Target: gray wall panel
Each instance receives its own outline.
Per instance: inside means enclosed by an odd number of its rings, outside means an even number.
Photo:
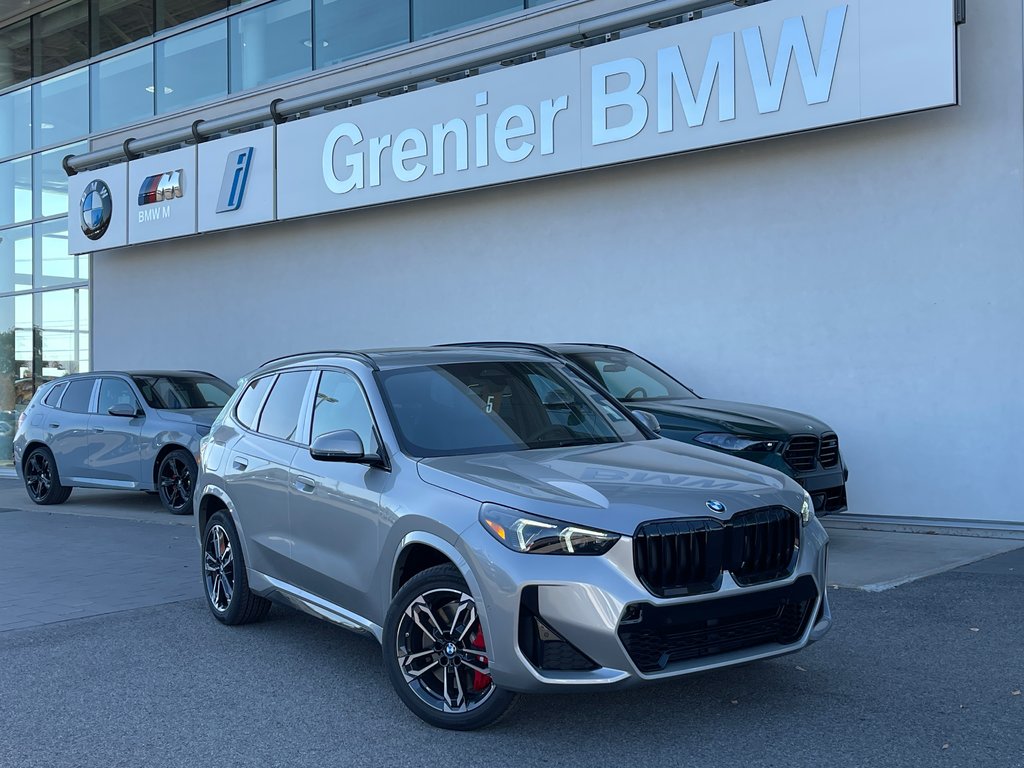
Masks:
[[[1024,364],[1019,353],[1024,335],[1024,127],[1021,112],[1021,2],[972,3],[969,24],[962,28],[962,107],[772,141],[498,188],[97,254],[94,260],[94,348],[97,367],[199,367],[233,378],[270,356],[305,349],[417,344],[482,338],[605,341],[629,346],[663,364],[705,395],[809,410],[837,428],[850,466],[852,512],[1024,520],[1022,504],[1007,491],[1024,457],[1019,431],[1024,419]]]

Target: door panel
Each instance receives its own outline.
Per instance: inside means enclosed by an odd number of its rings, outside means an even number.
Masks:
[[[289,492],[293,547],[292,583],[362,616],[373,615],[377,611],[375,597],[369,594],[379,559],[381,530],[380,513],[381,490],[390,477],[386,470],[361,464],[314,460],[307,449],[299,449],[293,459]],[[366,454],[379,451],[373,419],[360,385],[353,375],[340,371],[323,371],[311,408],[311,440],[325,433],[345,429],[354,429],[363,441]]]
[[[135,487],[141,482],[141,432],[145,417],[128,418],[109,415],[108,410],[113,404],[130,404],[140,413],[141,409],[129,383],[119,378],[103,377],[100,381],[97,410],[89,419],[89,454],[87,460],[88,475],[96,480]]]
[[[55,458],[59,474],[63,481],[71,482],[76,478],[88,478],[87,460],[90,450],[88,431],[93,392],[96,383],[96,379],[77,379],[69,382],[68,388],[62,399],[60,409],[46,409],[42,426],[47,432],[47,444]]]

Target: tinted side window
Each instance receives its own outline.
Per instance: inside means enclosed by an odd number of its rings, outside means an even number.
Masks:
[[[355,431],[362,440],[365,454],[380,453],[375,433],[373,419],[360,385],[354,377],[348,374],[336,371],[326,371],[322,374],[313,408],[312,429],[312,440],[326,433],[347,429]]]
[[[100,386],[98,403],[98,413],[107,414],[110,407],[117,404],[125,404],[133,406],[138,410],[139,404],[129,384],[123,380],[116,378],[102,378]]]
[[[67,382],[62,382],[52,387],[44,400],[45,404],[52,407],[56,407],[60,400],[61,395],[67,386]]]
[[[310,373],[306,371],[282,373],[274,385],[261,414],[257,431],[270,436],[293,441],[298,440],[299,416]]]
[[[92,390],[94,385],[94,379],[85,379],[72,381],[68,385],[66,393],[61,403],[61,409],[63,410],[81,413],[88,413]]]
[[[268,376],[253,381],[248,384],[236,407],[236,418],[244,427],[253,428],[255,421],[257,410],[274,377]]]

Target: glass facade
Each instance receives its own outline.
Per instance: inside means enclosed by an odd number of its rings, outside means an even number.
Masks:
[[[277,82],[469,24],[532,7],[546,0],[477,0],[471,4],[451,0],[212,0],[72,0],[0,28],[0,466],[9,465],[17,418],[41,383],[72,373],[90,370],[89,301],[90,256],[68,254],[68,180],[61,163],[65,155],[86,152],[91,135],[118,129]],[[222,16],[204,23],[195,21],[218,12]]]

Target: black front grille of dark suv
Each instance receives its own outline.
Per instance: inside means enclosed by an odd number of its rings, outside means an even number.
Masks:
[[[672,606],[656,606],[648,603],[630,604],[625,614],[630,617],[619,624],[618,635],[631,659],[640,671],[647,674],[659,672],[676,663],[770,644],[789,645],[799,641],[806,629],[819,593],[811,576],[803,576],[788,586],[741,594],[716,600],[693,602]]]
[[[634,565],[638,577],[651,593],[665,598],[705,593],[718,589],[722,572],[728,569],[740,585],[761,583],[786,576],[791,570],[800,534],[799,516],[785,508],[776,506],[740,513],[726,523],[709,518],[657,521],[641,524],[634,535]]]
[[[822,434],[818,458],[823,468],[831,468],[837,465],[839,461],[838,437],[833,433]]]
[[[783,457],[787,464],[795,470],[800,471],[809,471],[815,469],[819,448],[819,441],[817,437],[808,435],[799,435],[792,438],[784,450]]]

